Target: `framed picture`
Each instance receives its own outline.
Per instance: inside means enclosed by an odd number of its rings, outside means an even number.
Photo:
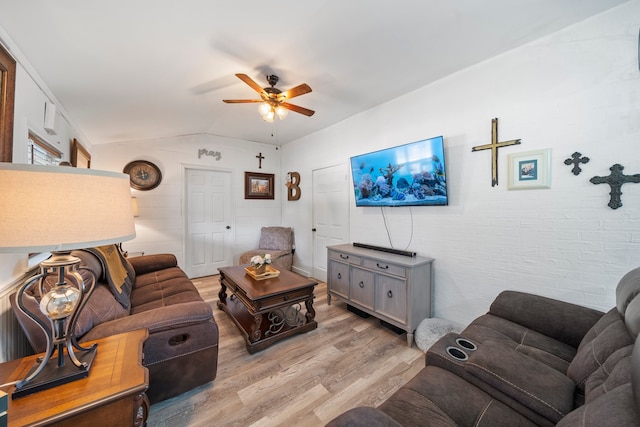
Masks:
[[[274,199],[274,174],[270,174],[250,172],[245,172],[245,199]]]
[[[551,149],[543,149],[533,151],[510,154],[508,157],[508,190],[534,189],[546,189],[550,188],[550,165]]]
[[[72,166],[79,168],[90,168],[91,160],[91,156],[89,152],[80,144],[78,140],[74,138],[72,141],[71,150],[71,162]]]
[[[15,94],[16,72],[16,62],[6,49],[0,43],[0,162],[11,162],[13,149],[13,135]]]

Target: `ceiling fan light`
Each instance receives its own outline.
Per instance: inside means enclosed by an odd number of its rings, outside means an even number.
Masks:
[[[285,108],[281,106],[278,106],[275,111],[278,116],[279,119],[282,120],[286,118],[288,114],[288,109]]]
[[[258,109],[260,114],[263,118],[272,112],[272,106],[265,102],[259,104]]]
[[[263,115],[262,116],[263,120],[270,123],[274,121],[275,117],[275,112],[272,110],[270,110],[267,114]]]

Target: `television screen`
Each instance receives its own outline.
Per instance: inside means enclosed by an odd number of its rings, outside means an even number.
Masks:
[[[443,136],[436,137],[361,155],[351,157],[351,168],[356,202],[356,206],[407,206],[448,205]]]

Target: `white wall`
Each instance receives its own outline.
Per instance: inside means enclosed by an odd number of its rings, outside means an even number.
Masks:
[[[445,207],[386,208],[393,247],[407,249],[435,258],[435,316],[466,322],[487,311],[489,304],[502,289],[523,290],[605,310],[614,306],[616,282],[624,273],[640,265],[640,184],[624,184],[622,200],[624,206],[614,211],[608,207],[609,186],[592,184],[587,180],[596,175],[609,175],[609,167],[620,162],[628,175],[640,173],[640,72],[638,68],[638,21],[640,1],[632,1],[553,35],[450,76],[414,92],[283,147],[281,170],[301,172],[302,198],[296,202],[284,202],[283,223],[296,227],[297,261],[302,268],[311,271],[312,260],[311,211],[312,169],[347,162],[351,156],[444,134],[450,205]],[[552,188],[547,190],[507,191],[507,154],[552,148]],[[390,247],[379,208],[355,208],[354,196],[350,197],[350,240]],[[499,186],[491,187],[490,151],[472,152],[471,147],[491,143],[491,118],[499,117],[499,141],[521,138],[523,144],[499,150]],[[591,159],[577,178],[562,162],[577,150]]]
[[[85,147],[90,150],[91,146],[80,131],[69,122],[66,113],[57,100],[42,81],[37,73],[23,56],[6,32],[0,26],[0,41],[17,61],[14,115],[13,146],[13,163],[27,163],[27,143],[29,130],[64,154],[61,159],[69,162],[71,141],[75,138],[82,142]],[[28,270],[27,254],[0,254],[0,292]],[[49,135],[44,128],[44,114],[46,101],[56,105],[58,109],[55,135]]]
[[[232,172],[232,190],[234,194],[232,210],[233,221],[232,225],[234,260],[244,251],[255,248],[259,239],[260,226],[281,225],[281,200],[286,190],[280,172],[280,152],[276,146],[203,134],[116,144],[95,145],[92,154],[92,168],[122,172],[125,165],[133,160],[141,159],[153,162],[161,168],[163,179],[158,187],[149,191],[132,190],[132,195],[137,198],[140,216],[135,219],[137,236],[134,240],[124,243],[124,248],[132,252],[159,253],[172,253],[176,255],[180,265],[184,265],[183,240],[184,221],[183,208],[183,175],[185,166],[195,166]],[[275,174],[275,200],[244,200],[244,175],[245,171]],[[221,152],[220,161],[212,156],[198,155],[200,149]],[[260,152],[263,156],[262,169],[258,169],[259,163],[256,157]]]

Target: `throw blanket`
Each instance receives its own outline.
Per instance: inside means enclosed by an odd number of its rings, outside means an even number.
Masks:
[[[83,249],[93,254],[100,260],[103,268],[103,275],[110,287],[116,299],[124,308],[129,309],[130,305],[130,297],[133,283],[135,279],[135,272],[116,245],[109,245],[92,248]]]

